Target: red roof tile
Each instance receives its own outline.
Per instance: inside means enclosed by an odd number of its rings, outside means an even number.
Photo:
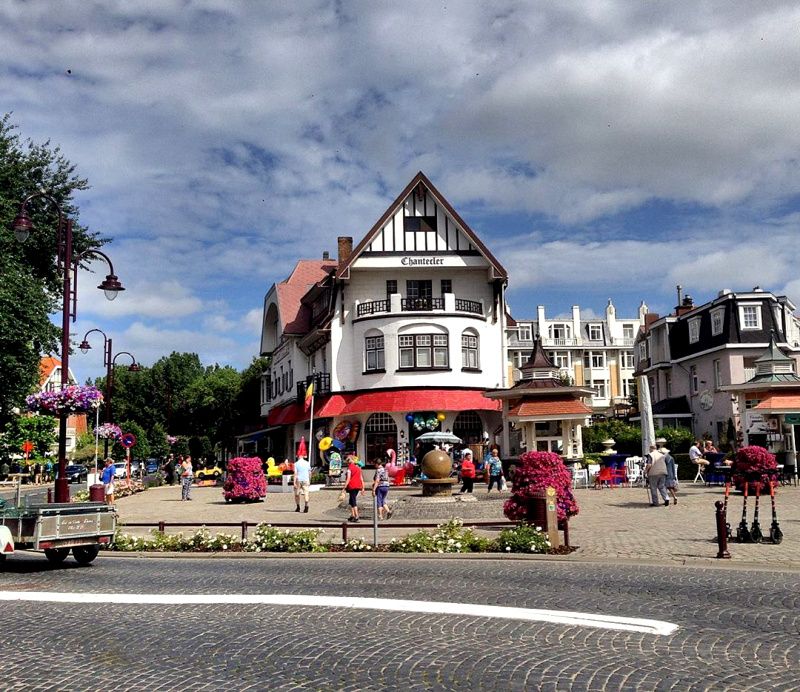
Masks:
[[[330,271],[337,267],[337,262],[333,260],[323,260],[299,260],[288,278],[275,286],[278,300],[278,307],[284,333],[302,334],[308,331],[310,320],[309,310],[301,304],[301,300],[311,287],[326,277]]]
[[[571,397],[553,398],[524,401],[511,409],[508,416],[522,417],[571,415],[589,415],[593,412],[586,404],[579,400]]]
[[[759,404],[755,406],[755,410],[779,410],[783,411],[792,410],[800,411],[800,393],[774,393],[762,400]]]

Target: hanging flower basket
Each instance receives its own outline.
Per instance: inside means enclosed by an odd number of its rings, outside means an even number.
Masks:
[[[105,424],[98,426],[95,430],[96,435],[101,439],[117,440],[121,438],[122,434],[122,430],[118,425],[111,423],[105,423]]]
[[[41,392],[26,397],[26,403],[29,411],[53,415],[64,413],[82,413],[97,409],[103,400],[103,393],[94,386],[72,385],[61,390]]]
[[[176,437],[178,436],[166,435],[166,439],[167,443],[171,446],[175,444],[178,440],[180,438]]]

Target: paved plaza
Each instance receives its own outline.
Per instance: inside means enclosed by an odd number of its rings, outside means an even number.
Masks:
[[[637,487],[596,490],[579,488],[575,490],[581,513],[570,522],[571,543],[578,548],[571,558],[606,560],[695,562],[716,559],[714,502],[723,499],[723,488],[682,483],[677,506],[651,508],[645,488]],[[293,495],[289,493],[269,493],[265,502],[246,504],[225,504],[219,487],[193,488],[193,502],[181,502],[179,486],[152,489],[118,501],[120,520],[124,523],[153,522],[271,522],[324,523],[332,525],[325,535],[335,540],[341,537],[341,524],[349,514],[346,507],[339,503],[339,490],[324,489],[311,493],[310,513],[296,513]],[[487,495],[484,485],[478,484],[473,498],[456,497],[450,502],[424,501],[417,487],[392,488],[389,498],[396,511],[393,518],[380,524],[381,543],[415,529],[391,529],[398,522],[436,522],[459,516],[465,521],[504,520],[502,506],[509,493]],[[732,563],[750,563],[773,567],[800,567],[800,487],[786,486],[778,489],[778,513],[785,540],[779,545],[730,543]],[[362,495],[362,523],[348,526],[348,535],[372,539],[371,493]],[[734,531],[741,518],[742,496],[734,493],[730,500],[728,520]],[[768,534],[771,520],[770,497],[762,498],[760,516],[763,533]],[[748,526],[753,520],[753,501],[751,497],[748,504]],[[148,529],[129,529],[131,533],[146,533]],[[235,527],[218,531],[237,532]],[[493,529],[483,529],[489,535]]]

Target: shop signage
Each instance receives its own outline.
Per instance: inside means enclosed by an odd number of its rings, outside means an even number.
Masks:
[[[444,265],[444,258],[438,257],[417,257],[403,256],[400,261],[401,265],[409,267],[424,266],[440,266]]]
[[[792,413],[790,414],[785,414],[784,419],[784,423],[791,425],[800,425],[800,413]]]
[[[748,434],[764,434],[768,432],[767,425],[763,414],[752,412],[754,411],[745,411],[745,423]]]

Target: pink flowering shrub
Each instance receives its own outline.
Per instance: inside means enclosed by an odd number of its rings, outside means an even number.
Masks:
[[[227,462],[227,475],[223,487],[223,496],[226,501],[239,502],[246,501],[250,502],[262,500],[267,494],[266,479],[262,467],[261,459],[257,457],[236,457]]]
[[[576,515],[579,510],[572,491],[572,476],[559,455],[551,452],[529,452],[521,455],[513,476],[513,491],[511,497],[504,503],[504,513],[509,519],[528,523],[534,519],[529,514],[531,510],[531,502],[537,494],[545,492],[546,488],[551,485],[556,491],[557,505],[557,515],[559,520]]]
[[[765,448],[754,445],[739,448],[733,467],[733,482],[737,488],[743,487],[745,480],[749,480],[753,491],[753,482],[758,480],[757,473],[762,471],[761,482],[768,483],[771,476],[763,472],[777,469],[776,457]]]

